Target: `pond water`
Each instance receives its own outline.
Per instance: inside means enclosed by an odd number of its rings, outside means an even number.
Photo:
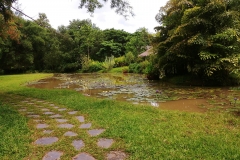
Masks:
[[[83,94],[83,95],[101,98],[103,98],[121,101],[127,101],[134,104],[139,105],[144,105],[148,104],[154,107],[162,109],[172,110],[176,110],[194,112],[205,112],[208,110],[224,111],[228,109],[233,107],[235,104],[234,98],[239,96],[237,91],[230,90],[229,88],[215,88],[203,87],[181,86],[177,86],[162,82],[156,81],[150,81],[146,79],[143,75],[135,74],[113,74],[103,73],[99,74],[95,73],[93,74],[56,74],[50,78],[40,80],[32,83],[28,85],[29,87],[57,89],[72,89]]]

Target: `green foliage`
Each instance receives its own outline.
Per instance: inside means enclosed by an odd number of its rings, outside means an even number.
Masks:
[[[149,46],[151,43],[152,39],[152,35],[149,34],[147,29],[145,28],[141,28],[139,29],[134,33],[132,35],[128,36],[129,41],[127,42],[125,47],[126,49],[126,53],[131,52],[132,52],[135,57],[136,57],[144,51],[146,51],[148,45]]]
[[[129,73],[129,67],[128,66],[124,66],[122,67],[113,68],[108,72],[111,73]]]
[[[110,41],[104,41],[101,43],[101,47],[99,51],[95,54],[100,55],[98,56],[102,58],[98,58],[102,61],[103,61],[103,57],[108,57],[112,55],[116,57],[122,56],[121,55],[121,45],[120,43],[116,43],[112,40]]]
[[[135,57],[132,52],[129,52],[125,54],[125,63],[129,65],[129,63],[130,65],[133,61],[134,63]]]
[[[103,64],[100,62],[91,60],[89,66],[88,70],[85,72],[95,72],[99,71],[103,69]]]
[[[164,69],[167,75],[194,74],[205,80],[213,78],[210,77],[216,77],[215,81],[223,82],[218,77],[230,77],[230,73],[237,71],[239,67],[238,64],[240,48],[239,33],[240,15],[235,6],[232,6],[232,2],[215,0],[211,1],[203,1],[199,0],[195,1],[187,0],[181,0],[179,1],[171,0],[165,5],[167,6],[161,8],[160,12],[156,17],[162,26],[155,28],[159,30],[159,34],[157,39],[158,43],[158,56],[160,68]],[[239,3],[234,3],[235,5],[239,5]]]
[[[146,73],[146,69],[149,65],[149,62],[150,61],[146,60],[139,63],[133,63],[129,65],[129,72],[132,73]]]
[[[116,9],[115,12],[125,17],[125,18],[131,15],[132,16],[134,16],[134,13],[133,13],[131,5],[127,2],[129,1],[121,0],[111,0],[110,2],[110,6],[113,10],[114,7]],[[91,13],[92,14],[94,13],[95,9],[103,7],[103,4],[97,0],[93,0],[95,1],[91,0],[90,1],[88,0],[81,0],[80,3],[81,1],[79,8],[87,8],[87,12]],[[102,0],[105,2],[107,2],[107,0]]]
[[[112,57],[106,57],[104,62],[103,63],[103,71],[106,72],[110,71],[114,66],[115,63],[114,56],[110,56]]]
[[[114,67],[119,67],[126,66],[125,60],[125,56],[121,56],[121,57],[114,58],[115,63]]]

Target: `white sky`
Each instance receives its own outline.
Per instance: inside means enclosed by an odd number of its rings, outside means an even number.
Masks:
[[[20,7],[24,13],[33,18],[36,19],[38,18],[38,13],[45,13],[49,19],[50,23],[53,28],[57,29],[58,26],[62,25],[67,26],[71,20],[76,19],[82,20],[88,18],[92,20],[92,22],[96,24],[96,26],[102,29],[108,29],[113,28],[118,29],[122,29],[128,32],[133,33],[138,29],[142,27],[146,27],[150,32],[154,33],[154,27],[160,25],[156,22],[155,17],[161,7],[165,5],[168,0],[129,0],[129,2],[133,8],[135,15],[134,17],[129,17],[127,21],[123,16],[116,14],[114,10],[110,8],[109,3],[105,4],[103,8],[96,10],[92,18],[89,13],[87,13],[86,9],[79,9],[80,0],[18,0]]]

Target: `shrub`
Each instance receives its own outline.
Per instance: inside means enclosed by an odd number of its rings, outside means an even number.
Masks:
[[[149,63],[146,59],[145,61],[138,63],[133,63],[129,65],[129,72],[132,73],[144,73],[144,72],[149,64]]]
[[[114,58],[115,62],[114,68],[115,67],[119,67],[126,66],[126,61],[125,63],[126,59],[125,61],[125,56],[121,56],[121,57]]]
[[[103,71],[106,72],[110,71],[113,67],[115,63],[114,58],[114,56],[110,56],[112,57],[106,57],[104,62],[103,63]]]
[[[133,61],[134,63],[135,57],[132,52],[129,52],[125,54],[125,61],[127,65],[128,63],[128,65],[132,63]]]
[[[92,59],[89,65],[88,71],[86,72],[95,72],[99,71],[103,69],[103,66],[101,62],[97,61],[94,61]]]

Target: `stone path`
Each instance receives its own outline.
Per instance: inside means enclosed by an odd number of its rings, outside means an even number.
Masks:
[[[109,149],[114,144],[115,140],[102,137],[97,137],[107,130],[103,128],[93,128],[91,122],[87,121],[83,115],[81,115],[80,111],[71,110],[45,101],[31,98],[27,98],[18,103],[13,105],[17,106],[20,113],[26,116],[31,119],[35,127],[34,131],[38,134],[40,134],[43,136],[36,138],[32,144],[38,148],[47,148],[48,150],[41,159],[44,160],[60,160],[66,151],[62,150],[58,150],[55,148],[59,142],[69,137],[70,144],[66,144],[68,149],[73,149],[78,153],[70,159],[75,160],[95,160],[94,156],[86,152],[86,149],[82,152],[80,151],[87,147],[87,143],[84,142],[84,139],[78,138],[82,136],[77,132],[79,131],[84,132],[88,135],[89,139],[96,137],[96,145],[99,150],[105,149]],[[110,151],[107,155],[103,155],[106,160],[123,160],[127,158],[127,156],[124,152],[118,151]],[[64,133],[60,137],[59,133]]]

